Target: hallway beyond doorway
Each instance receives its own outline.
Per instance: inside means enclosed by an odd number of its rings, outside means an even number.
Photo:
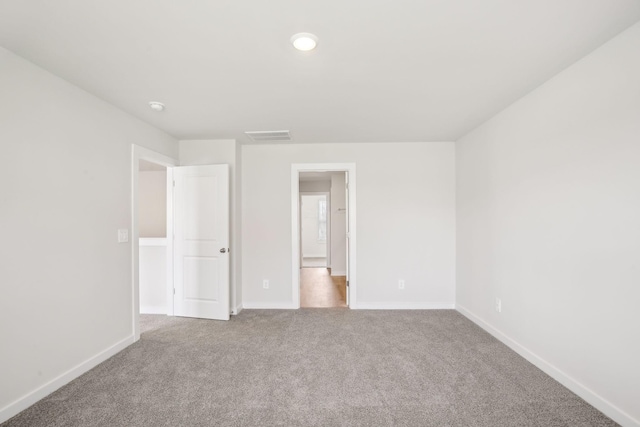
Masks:
[[[302,266],[303,268],[310,267],[327,267],[327,258],[325,257],[303,257],[302,260]]]
[[[331,276],[328,268],[302,268],[300,275],[300,307],[312,308],[347,307],[346,302],[346,276]]]

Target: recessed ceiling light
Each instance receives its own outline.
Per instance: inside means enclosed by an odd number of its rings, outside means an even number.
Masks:
[[[308,51],[312,50],[316,47],[318,39],[315,35],[308,33],[299,33],[291,36],[291,41],[295,48],[302,51]]]
[[[165,105],[163,103],[157,102],[152,102],[154,101],[148,103],[151,109],[157,112],[161,112],[165,109]]]

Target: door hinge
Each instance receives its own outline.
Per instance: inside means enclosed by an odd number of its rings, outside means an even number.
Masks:
[[[175,187],[175,180],[171,181],[173,182],[173,187]]]
[[[176,291],[174,287],[173,292],[174,296],[175,295]]]

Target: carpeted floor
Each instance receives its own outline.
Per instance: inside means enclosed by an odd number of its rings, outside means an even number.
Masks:
[[[268,310],[245,310],[227,322],[157,316],[143,316],[141,340],[2,425],[6,427],[29,426],[412,426],[612,426],[616,424],[455,311],[368,311],[337,309],[303,309],[294,311]]]

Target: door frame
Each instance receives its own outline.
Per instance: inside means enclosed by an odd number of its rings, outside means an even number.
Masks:
[[[134,338],[134,342],[140,339],[139,317],[140,313],[139,270],[139,215],[138,211],[139,195],[139,160],[145,160],[167,167],[167,173],[167,244],[166,248],[167,252],[167,312],[169,316],[173,314],[173,216],[173,187],[172,167],[178,166],[178,160],[132,143],[131,158],[131,244],[132,263],[131,267],[132,275],[132,318]]]
[[[300,309],[300,235],[299,230],[300,224],[299,211],[300,213],[299,178],[300,172],[344,172],[348,174],[349,189],[348,214],[349,243],[348,248],[348,264],[347,269],[349,273],[348,299],[350,308],[356,307],[357,303],[356,282],[356,169],[356,163],[296,163],[291,165],[291,212],[292,260],[292,304],[294,309]]]
[[[326,268],[331,268],[331,200],[331,192],[300,192],[299,195],[300,199],[299,206],[301,209],[302,199],[303,196],[326,196],[327,219],[326,224],[327,224],[326,233],[327,233],[326,240],[325,256],[326,260]],[[302,224],[301,211],[299,211],[299,229],[300,237],[302,237]],[[303,261],[302,244],[300,247],[300,259],[301,267]]]

